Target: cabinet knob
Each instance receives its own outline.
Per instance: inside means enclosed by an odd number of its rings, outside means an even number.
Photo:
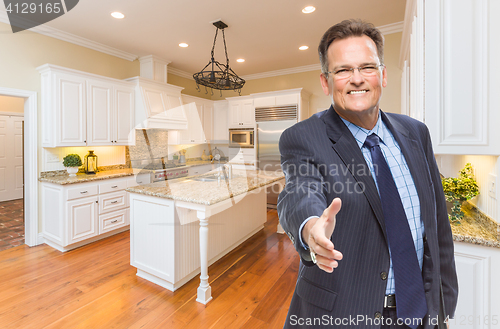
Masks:
[[[118,202],[117,200],[113,201],[112,200],[111,204],[114,204]]]
[[[112,221],[111,222],[111,223],[115,223],[119,220],[114,220]]]
[[[113,186],[110,187],[112,188],[117,188],[119,186],[115,185]]]
[[[88,191],[82,191],[79,193],[84,194],[88,193]]]

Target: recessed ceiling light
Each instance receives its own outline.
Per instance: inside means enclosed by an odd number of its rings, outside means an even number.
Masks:
[[[180,42],[179,47],[184,47],[182,48],[188,47],[188,44],[186,43],[181,43]]]
[[[245,59],[241,58],[237,59],[236,61],[240,63],[245,62]]]
[[[299,50],[306,50],[310,47],[304,45],[304,46],[299,47]]]
[[[302,12],[307,14],[310,13],[314,12],[317,9],[313,6],[309,6],[305,7],[303,10],[302,8]]]
[[[112,15],[111,16],[117,19],[122,19],[126,16],[125,15],[119,12],[114,12],[110,14]]]

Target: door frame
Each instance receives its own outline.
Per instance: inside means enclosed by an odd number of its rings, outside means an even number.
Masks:
[[[25,206],[24,210],[25,224],[25,243],[31,247],[42,243],[42,241],[38,241],[38,153],[37,136],[38,138],[37,119],[38,114],[37,109],[37,92],[33,91],[9,88],[0,87],[0,95],[5,96],[24,98],[24,122],[25,129],[24,146],[24,175],[25,179],[24,194],[24,200]]]

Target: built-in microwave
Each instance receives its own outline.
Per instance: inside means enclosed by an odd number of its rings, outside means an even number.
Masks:
[[[254,129],[250,128],[240,128],[238,129],[229,129],[229,147],[252,148],[254,148]]]

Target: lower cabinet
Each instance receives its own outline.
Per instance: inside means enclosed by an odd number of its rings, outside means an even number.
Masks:
[[[233,163],[240,164],[247,164],[254,165],[256,162],[256,153],[254,148],[229,148],[229,161]]]
[[[108,236],[127,230],[129,226],[129,215],[128,192],[125,191],[128,181],[135,178],[126,177],[93,182],[61,185],[44,182],[41,184],[42,190],[42,233],[47,244],[61,251],[67,251]]]
[[[189,167],[188,172],[188,176],[202,175],[203,174],[207,173],[212,170],[215,166],[214,166],[211,164],[205,164],[207,165],[193,166]]]

